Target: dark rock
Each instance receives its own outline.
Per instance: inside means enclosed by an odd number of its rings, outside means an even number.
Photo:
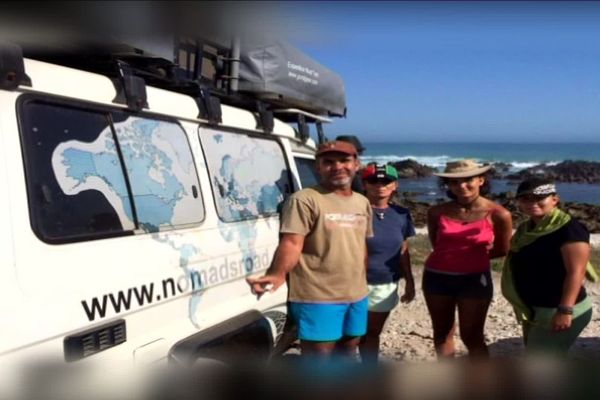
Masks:
[[[392,203],[400,205],[409,209],[413,220],[414,225],[417,227],[422,227],[426,226],[427,222],[427,210],[432,205],[426,202],[421,202],[417,201],[412,197],[407,197],[403,194],[396,193],[392,196],[391,201]]]
[[[503,178],[513,165],[509,163],[499,162],[494,162],[493,164],[492,162],[492,167],[490,170],[489,175],[490,177],[495,179],[499,179]]]
[[[508,163],[500,162],[495,162],[493,163],[493,167],[496,171],[503,172],[507,172],[512,168],[512,164]]]
[[[600,233],[600,205],[595,205],[583,203],[567,202],[562,202],[558,205],[562,210],[568,212],[572,217],[576,218],[587,227],[590,233]],[[527,219],[527,216],[520,212],[517,206],[517,202],[513,195],[510,191],[506,193],[494,194],[487,197],[494,200],[511,212],[513,219],[513,225],[515,229],[519,224]]]
[[[528,168],[522,170],[517,173],[506,176],[507,179],[522,180],[535,177],[550,179],[559,182],[595,183],[600,183],[600,162],[578,161],[567,160],[555,165],[541,164]]]
[[[427,177],[431,176],[433,172],[437,172],[435,168],[420,164],[412,159],[406,159],[397,162],[391,163],[397,170],[399,175],[399,178],[403,179],[410,178],[420,178]]]
[[[421,192],[415,192],[407,191],[403,191],[402,193],[401,191],[402,198],[413,199],[414,199],[420,195],[424,194]]]
[[[593,205],[584,203],[562,202],[559,206],[561,209],[569,213],[572,217],[576,218],[587,227],[590,233],[600,233],[600,205]],[[393,198],[392,201],[409,209],[416,227],[426,227],[427,223],[427,210],[432,204],[425,202],[416,201],[412,198],[408,198],[400,194],[396,194]],[[525,215],[518,210],[517,202],[512,192],[492,194],[487,197],[499,203],[512,213],[513,221],[514,228],[527,219]],[[448,199],[440,198],[437,203],[448,201]]]
[[[489,178],[496,179],[501,179],[503,178],[503,174],[499,171],[493,167],[488,171],[487,175]]]

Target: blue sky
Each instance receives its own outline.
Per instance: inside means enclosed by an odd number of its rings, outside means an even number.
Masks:
[[[294,2],[277,4],[277,11],[290,41],[319,62],[339,74],[345,80],[348,116],[325,128],[328,136],[352,133],[367,141],[414,141],[556,142],[600,142],[600,2],[420,2],[382,3],[348,2],[344,3]]]

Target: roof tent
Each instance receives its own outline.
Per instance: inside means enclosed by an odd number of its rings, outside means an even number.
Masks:
[[[279,40],[269,44],[251,44],[242,42],[240,52],[239,79],[239,91],[249,93],[268,103],[284,108],[298,108],[322,115],[335,116],[345,116],[346,110],[346,104],[344,83],[340,76],[320,64],[288,43]]]

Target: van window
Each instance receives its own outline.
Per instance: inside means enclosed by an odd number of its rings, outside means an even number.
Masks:
[[[315,159],[310,159],[298,157],[294,157],[302,187],[305,188],[316,185],[319,181],[319,179],[315,167]]]
[[[207,162],[216,202],[218,214],[223,221],[230,222],[268,216],[278,213],[283,200],[291,191],[289,175],[282,148],[275,140],[248,136],[243,134],[220,131],[209,129],[201,129],[200,134]]]
[[[138,222],[141,228],[147,231],[154,231],[166,227],[196,224],[204,219],[204,211],[200,199],[198,179],[188,141],[184,132],[178,124],[170,122],[124,115],[114,115],[117,120],[114,125],[117,138],[129,179]]]
[[[28,100],[23,102],[20,108],[20,122],[32,227],[41,240],[51,243],[60,243],[101,238],[143,232],[195,223],[203,219],[202,201],[198,194],[198,181],[189,145],[181,128],[175,123],[128,116],[122,112],[99,111],[75,106]],[[189,206],[192,201],[196,207]]]

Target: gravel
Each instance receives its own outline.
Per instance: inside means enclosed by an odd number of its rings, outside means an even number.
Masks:
[[[386,361],[402,361],[419,362],[436,360],[435,353],[433,348],[431,324],[421,288],[421,271],[414,271],[417,295],[414,301],[408,304],[400,304],[390,315],[381,337],[381,360]],[[491,357],[522,357],[524,348],[522,343],[520,326],[516,321],[510,305],[500,293],[500,274],[493,272],[494,284],[494,297],[489,311],[485,329],[486,342],[489,347]],[[600,284],[586,283],[586,288],[593,301],[595,313],[591,321],[573,347],[571,351],[571,356],[576,359],[600,359],[600,316],[597,311],[600,305]],[[458,356],[467,354],[466,349],[461,341],[458,330],[455,336]],[[401,292],[404,284],[401,283]]]

